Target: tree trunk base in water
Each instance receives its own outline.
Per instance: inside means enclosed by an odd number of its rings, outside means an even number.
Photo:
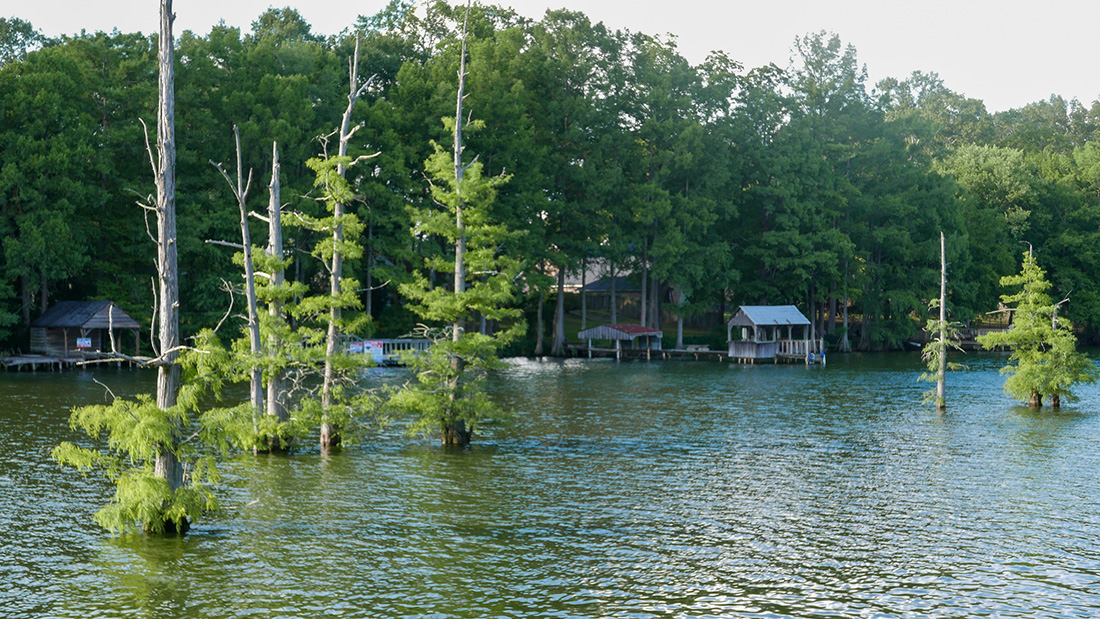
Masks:
[[[339,446],[341,441],[340,437],[335,426],[332,424],[326,422],[322,424],[320,438],[320,443],[322,448],[326,448]]]
[[[1054,409],[1060,409],[1060,396],[1056,394],[1051,396],[1051,407]]]
[[[184,535],[190,530],[190,522],[185,518],[178,523],[171,521],[165,522],[163,533],[163,535]],[[143,531],[148,535],[149,531],[143,528]]]
[[[1042,407],[1042,396],[1037,392],[1033,392],[1028,402],[1029,407],[1037,409]]]
[[[472,433],[467,428],[464,420],[459,420],[454,422],[444,425],[442,435],[442,444],[447,447],[463,447],[468,446],[471,441]]]
[[[266,441],[266,448],[259,448],[256,455],[262,454],[273,455],[288,455],[293,449],[295,441],[289,439],[284,446],[277,437]]]

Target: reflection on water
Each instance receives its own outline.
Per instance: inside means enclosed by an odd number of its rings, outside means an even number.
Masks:
[[[228,463],[224,503],[233,507],[225,517],[197,525],[186,538],[107,537],[89,519],[111,490],[103,481],[60,470],[47,456],[54,443],[75,438],[66,426],[67,406],[104,397],[88,374],[0,374],[0,563],[5,575],[0,601],[4,617],[307,617],[667,617],[816,617],[911,616],[1088,617],[1100,607],[1100,442],[1099,389],[1085,389],[1081,403],[1055,414],[1015,406],[1002,395],[997,356],[971,358],[971,371],[950,377],[948,413],[941,415],[922,405],[918,357],[899,355],[831,357],[829,367],[725,365],[693,362],[513,361],[492,385],[497,400],[518,414],[464,453],[445,453],[430,443],[393,434],[334,455],[240,456]],[[121,394],[152,388],[152,375],[98,369],[96,376]],[[371,380],[394,380],[394,369],[372,374]]]

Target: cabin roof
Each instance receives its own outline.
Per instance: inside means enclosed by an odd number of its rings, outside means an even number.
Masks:
[[[141,326],[130,316],[111,301],[62,301],[52,306],[31,323],[31,328],[81,328],[92,329],[101,328],[105,329],[112,326],[116,329],[136,329]]]
[[[652,336],[663,337],[663,332],[657,329],[634,324],[606,324],[582,330],[578,334],[578,339],[613,340],[631,340],[645,336]]]
[[[587,283],[582,289],[587,292],[610,292],[612,279],[615,283],[616,292],[640,292],[640,283],[639,278],[632,276],[616,276],[615,278],[603,277]]]
[[[738,311],[728,322],[729,327],[740,326],[766,326],[809,325],[810,321],[793,305],[785,305],[781,306],[741,306]]]

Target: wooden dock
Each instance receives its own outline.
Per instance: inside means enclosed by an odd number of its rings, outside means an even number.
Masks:
[[[957,337],[955,344],[962,350],[966,352],[973,352],[985,350],[982,345],[978,343],[977,338],[990,333],[999,333],[1008,331],[1009,327],[965,327],[958,329]],[[922,329],[919,338],[906,342],[909,348],[916,350],[920,350],[928,342],[931,335],[926,331]],[[1008,350],[1004,347],[997,347],[996,350]]]
[[[617,352],[620,359],[661,360],[669,360],[676,359],[702,361],[711,361],[747,364],[754,364],[758,362],[779,363],[805,363],[805,358],[777,357],[770,359],[757,359],[738,357],[731,357],[726,350],[711,350],[707,347],[688,346],[683,349],[664,349],[660,350],[623,348],[618,351],[614,348],[588,347],[583,344],[567,344],[567,350],[572,357],[601,358],[616,358]]]
[[[85,361],[82,359],[39,356],[40,355],[26,355],[0,358],[0,366],[6,371],[13,368],[15,372],[24,370],[37,371],[41,369],[52,371],[60,371],[68,368],[77,363]]]
[[[28,371],[35,372],[40,370],[49,371],[61,371],[89,363],[115,363],[126,364],[130,367],[138,365],[129,359],[113,358],[107,355],[88,355],[77,357],[57,357],[38,355],[15,355],[17,356],[0,357],[0,367],[5,371]]]

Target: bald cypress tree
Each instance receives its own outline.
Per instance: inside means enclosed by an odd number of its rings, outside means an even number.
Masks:
[[[161,0],[160,16],[159,93],[156,158],[150,151],[156,185],[156,202],[143,208],[155,212],[158,286],[156,321],[160,350],[152,363],[157,369],[157,391],[154,399],[146,395],[133,400],[115,398],[111,404],[78,408],[72,413],[70,425],[83,430],[94,439],[107,439],[106,450],[82,448],[66,442],[54,449],[53,455],[59,462],[85,470],[96,469],[117,485],[114,500],[96,514],[95,519],[105,528],[120,531],[137,524],[149,532],[187,532],[191,520],[217,508],[213,494],[202,482],[218,480],[212,457],[198,457],[183,438],[183,428],[190,426],[196,402],[189,397],[181,401],[181,383],[176,215],[173,45],[171,0]],[[186,477],[184,471],[187,458],[191,469]]]
[[[990,333],[978,338],[984,348],[1010,347],[1012,351],[1008,364],[1000,371],[1008,376],[1003,387],[1008,394],[1034,408],[1042,407],[1044,398],[1049,398],[1051,408],[1058,408],[1063,400],[1075,400],[1071,389],[1075,384],[1094,382],[1098,376],[1096,366],[1084,354],[1076,350],[1076,336],[1069,320],[1058,315],[1059,306],[1066,300],[1055,303],[1047,292],[1052,287],[1030,250],[1024,256],[1020,274],[1000,278],[1003,287],[1020,287],[1018,292],[1002,295],[1002,301],[1013,309],[1012,327],[1006,331]]]
[[[468,444],[478,423],[499,413],[482,388],[487,372],[497,365],[497,349],[520,332],[518,324],[489,334],[466,332],[465,323],[476,314],[493,321],[511,321],[520,315],[511,305],[514,300],[514,281],[519,271],[519,262],[506,252],[516,235],[493,219],[491,207],[498,187],[509,180],[506,176],[484,176],[481,161],[464,162],[463,128],[480,128],[482,124],[464,117],[468,6],[461,39],[455,117],[443,120],[454,137],[450,150],[433,141],[434,153],[425,163],[434,203],[441,208],[418,213],[417,233],[438,236],[454,247],[451,259],[441,258],[426,266],[442,271],[445,267],[454,272],[453,288],[434,287],[423,273],[418,273],[413,281],[401,286],[401,290],[413,303],[413,309],[431,325],[421,325],[421,334],[435,341],[429,353],[409,360],[416,373],[416,381],[393,395],[390,405],[415,417],[411,427],[414,432],[439,432],[444,446],[461,447]]]

